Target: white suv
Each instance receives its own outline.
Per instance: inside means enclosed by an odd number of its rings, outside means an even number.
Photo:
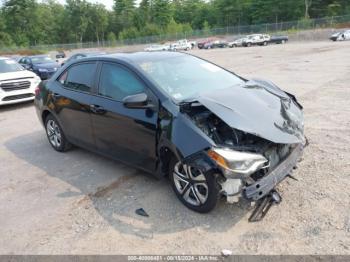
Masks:
[[[181,39],[183,40],[180,40],[175,43],[171,44],[170,49],[170,50],[174,51],[181,50],[189,51],[188,50],[192,49],[193,46],[191,42],[189,42],[185,39]]]
[[[10,104],[27,101],[34,100],[35,93],[35,89],[39,84],[41,80],[35,73],[26,70],[14,60],[4,57],[0,57],[0,105]]]
[[[253,45],[257,45],[264,46],[268,45],[269,42],[271,38],[270,35],[264,34],[252,34],[254,35],[249,35],[245,38],[244,38],[243,42],[243,46],[248,47],[249,47]]]

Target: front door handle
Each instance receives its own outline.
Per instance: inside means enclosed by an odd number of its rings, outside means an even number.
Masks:
[[[90,105],[90,110],[94,113],[99,114],[103,114],[107,111],[102,107],[97,105]]]

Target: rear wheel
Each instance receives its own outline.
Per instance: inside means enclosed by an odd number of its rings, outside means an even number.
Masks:
[[[71,144],[67,141],[62,129],[56,119],[53,115],[50,114],[46,117],[45,122],[46,132],[49,142],[53,148],[57,151],[61,152],[65,152],[71,148]]]
[[[219,196],[219,187],[213,172],[204,172],[194,167],[181,163],[180,161],[172,160],[170,171],[169,175],[173,189],[178,198],[184,205],[190,209],[200,213],[205,213],[209,212],[214,209],[217,203]]]

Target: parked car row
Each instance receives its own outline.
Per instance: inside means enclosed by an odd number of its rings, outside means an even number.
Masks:
[[[222,48],[231,47],[229,48],[237,47],[266,46],[270,44],[284,44],[289,41],[289,37],[285,35],[273,35],[271,36],[267,34],[252,34],[239,38],[238,38],[233,41],[227,41],[223,39],[212,38],[208,38],[198,42],[190,42],[185,39],[171,44],[158,44],[152,45],[146,48],[145,47],[145,51],[171,51],[184,50],[188,51],[196,46],[200,49],[205,49]],[[341,41],[350,40],[350,30],[345,30],[332,34],[330,38],[333,41]]]
[[[265,46],[271,43],[280,44],[284,44],[289,40],[287,36],[281,36],[277,35],[275,36],[271,36],[267,34],[251,34],[253,35],[248,35],[230,42],[225,41],[225,40],[210,39],[205,39],[205,40],[198,43],[198,48],[201,49],[222,48],[229,47],[231,48],[236,47],[249,47],[254,45]]]
[[[144,49],[144,51],[152,52],[153,51],[187,51],[192,49],[196,44],[196,42],[190,41],[186,40],[188,39],[183,39],[176,42],[163,44],[154,44],[149,46]]]
[[[26,101],[34,99],[35,91],[35,87],[39,84],[41,80],[48,80],[61,66],[79,59],[98,56],[106,54],[105,52],[84,52],[82,53],[77,53],[60,63],[54,60],[48,55],[40,55],[21,57],[17,56],[12,58],[0,57],[0,105]],[[284,44],[289,41],[288,36],[278,35],[271,36],[267,34],[252,34],[234,40],[229,42],[223,39],[212,38],[208,38],[198,42],[198,43],[184,39],[171,43],[150,45],[144,51],[187,51],[192,49],[196,46],[200,49],[225,48],[228,47],[232,48],[236,47],[265,46],[272,43],[279,44]],[[350,40],[350,30],[344,30],[335,33],[330,36],[330,40],[335,41],[341,41]],[[62,59],[66,58],[65,52],[59,51],[56,55],[56,59]]]
[[[252,34],[233,40],[235,41],[227,41],[223,39],[212,38],[208,38],[198,42],[190,42],[186,39],[180,40],[174,43],[158,44],[151,45],[144,49],[146,51],[174,51],[183,50],[188,51],[196,46],[200,49],[227,48],[226,47],[234,48],[232,47],[241,47],[262,46],[266,46],[270,44],[284,44],[289,41],[289,37],[285,35],[273,35],[271,36],[267,34]],[[339,41],[350,40],[350,30],[345,30],[331,35],[330,39],[334,41]]]

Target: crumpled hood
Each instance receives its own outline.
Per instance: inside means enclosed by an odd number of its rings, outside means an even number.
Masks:
[[[36,74],[30,71],[26,70],[21,70],[23,71],[12,72],[4,73],[0,73],[0,81],[4,81],[9,80],[20,78],[38,78]]]
[[[303,114],[301,109],[295,101],[287,94],[274,85],[273,83],[261,80],[252,80],[240,85],[201,94],[195,99],[215,114],[231,127],[257,136],[266,139],[275,143],[287,144],[304,143],[305,139],[303,133]]]

